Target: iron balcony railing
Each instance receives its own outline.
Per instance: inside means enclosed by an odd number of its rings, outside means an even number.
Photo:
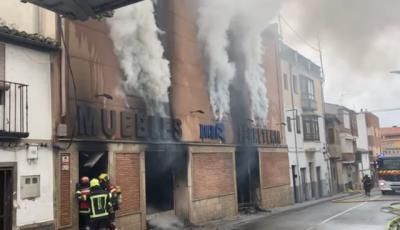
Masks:
[[[0,80],[0,139],[13,139],[24,138],[29,136],[28,127],[29,129],[28,114],[28,85],[12,82]]]

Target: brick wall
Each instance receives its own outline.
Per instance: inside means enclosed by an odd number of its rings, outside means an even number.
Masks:
[[[132,214],[140,211],[140,159],[139,154],[127,153],[117,153],[116,156],[116,184],[121,187],[122,195],[122,203],[119,211],[119,215]]]
[[[286,185],[290,185],[289,168],[289,161],[287,152],[279,153],[272,153],[263,152],[261,155],[261,166],[262,174],[261,172],[263,188],[268,188],[281,186]]]
[[[234,193],[233,161],[232,154],[228,153],[194,153],[192,163],[193,196],[193,200],[201,199],[205,199]]]
[[[70,170],[61,170],[60,173],[60,200],[60,225],[62,226],[66,226],[71,224],[71,204],[70,195],[72,191],[71,192],[70,182],[71,178],[70,174]],[[70,154],[62,154],[62,156],[66,156],[70,157]],[[61,164],[61,159],[60,162]]]

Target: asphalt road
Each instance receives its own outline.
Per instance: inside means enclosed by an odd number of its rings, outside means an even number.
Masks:
[[[391,203],[400,202],[400,195],[383,196],[378,193],[374,193],[369,199],[363,195],[358,195],[347,198],[338,202],[327,202],[310,207],[295,211],[291,211],[267,217],[260,219],[255,222],[239,226],[237,229],[248,230],[336,230],[340,229],[347,230],[384,230],[387,222],[395,216],[389,213],[385,213],[381,211],[381,207],[389,206]]]

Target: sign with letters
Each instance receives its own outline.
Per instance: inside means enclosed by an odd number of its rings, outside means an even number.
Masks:
[[[212,140],[219,140],[223,143],[225,143],[225,131],[224,124],[222,123],[218,123],[214,125],[202,124],[200,124],[200,139],[203,140],[207,139]]]
[[[179,119],[169,118],[165,118],[157,116],[147,116],[144,112],[122,111],[118,112],[113,110],[105,109],[101,109],[87,105],[78,104],[77,108],[78,136],[91,137],[101,137],[112,138],[119,137],[123,139],[155,140],[159,141],[162,140],[166,141],[171,140],[180,141],[182,138],[182,133],[181,122]]]

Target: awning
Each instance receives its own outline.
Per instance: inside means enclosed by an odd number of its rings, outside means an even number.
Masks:
[[[95,18],[99,15],[105,14],[110,11],[138,2],[143,0],[21,0],[25,3],[28,2],[43,8],[47,9],[56,13],[62,15],[67,18],[75,20],[86,20],[90,18]]]

